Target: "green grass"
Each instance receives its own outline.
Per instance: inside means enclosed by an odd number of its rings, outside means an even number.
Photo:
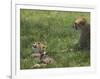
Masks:
[[[74,50],[75,46],[78,42],[79,38],[79,32],[81,31],[78,31],[72,28],[75,18],[81,16],[85,16],[87,19],[89,23],[90,19],[90,13],[86,12],[71,12],[53,11],[47,11],[35,10],[25,9],[21,9],[20,12],[20,65],[21,69],[31,69],[29,68],[39,61],[34,60],[31,56],[32,52],[32,43],[35,41],[39,41],[47,45],[48,49],[47,47],[48,55],[51,57],[56,61],[54,64],[51,64],[47,66],[48,68],[65,67],[77,67],[90,66],[90,50]]]

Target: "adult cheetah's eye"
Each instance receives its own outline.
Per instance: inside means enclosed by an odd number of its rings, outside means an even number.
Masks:
[[[40,44],[40,42],[37,43]]]
[[[77,23],[73,23],[76,25],[77,25]]]

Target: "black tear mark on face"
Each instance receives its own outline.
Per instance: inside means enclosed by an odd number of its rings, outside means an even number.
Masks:
[[[74,27],[77,31],[80,27],[80,25],[75,22],[74,25]]]
[[[74,26],[77,31],[78,27],[77,29],[77,23],[74,23]]]

